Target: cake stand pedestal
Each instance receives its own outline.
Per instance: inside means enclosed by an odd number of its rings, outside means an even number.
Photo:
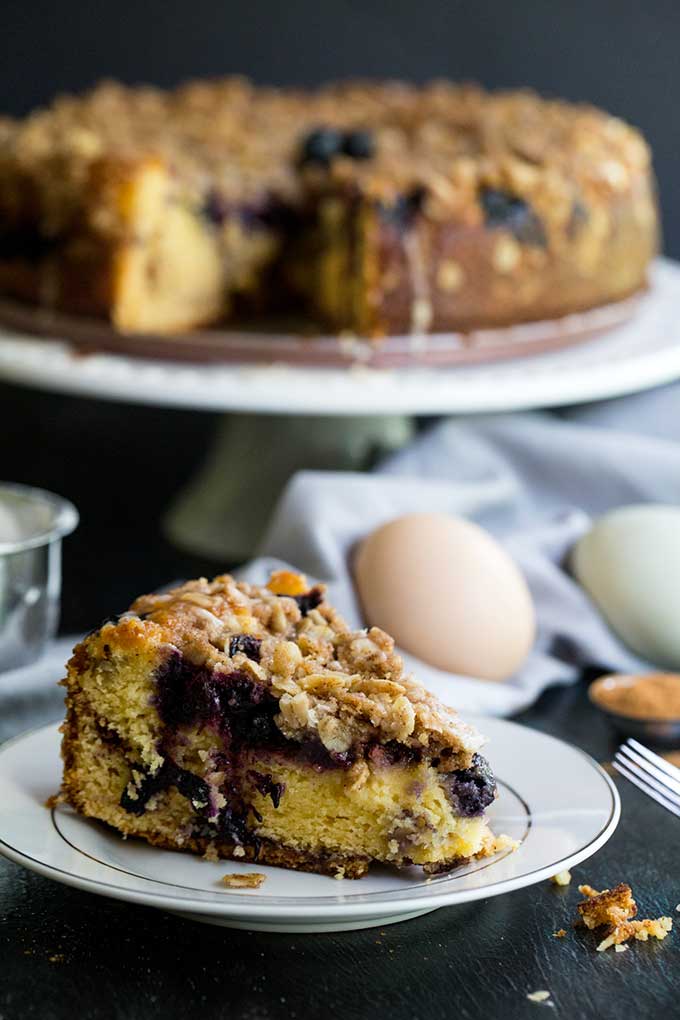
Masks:
[[[194,554],[229,562],[243,559],[253,551],[262,535],[276,500],[288,480],[299,470],[361,471],[369,469],[382,457],[406,445],[414,435],[414,421],[406,416],[297,417],[274,415],[225,415],[219,423],[212,448],[194,477],[166,514],[163,525],[167,537],[178,546]]]

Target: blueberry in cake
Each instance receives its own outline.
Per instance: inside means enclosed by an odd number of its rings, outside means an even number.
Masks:
[[[421,866],[428,872],[444,871],[475,856],[494,853],[502,844],[491,833],[483,812],[497,795],[494,777],[480,751],[484,738],[403,672],[391,638],[377,628],[353,632],[327,602],[321,585],[310,589],[304,576],[280,570],[264,588],[238,582],[228,575],[190,582],[167,593],[140,597],[130,610],[91,633],[75,649],[65,678],[67,714],[63,729],[63,798],[81,813],[158,846],[354,878],[364,875],[372,862]]]
[[[624,298],[644,288],[648,265],[658,246],[658,220],[649,151],[639,132],[594,107],[545,100],[527,91],[489,92],[439,81],[418,88],[394,82],[348,82],[308,91],[259,88],[235,78],[191,83],[169,92],[106,83],[80,97],[65,96],[21,120],[0,119],[0,291],[58,310],[107,316],[120,332],[169,334],[272,305],[295,307],[326,327],[374,337],[397,333],[460,330],[562,316]]]

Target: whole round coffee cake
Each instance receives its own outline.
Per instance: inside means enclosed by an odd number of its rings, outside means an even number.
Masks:
[[[258,88],[240,78],[190,83],[170,92],[105,83],[84,96],[61,98],[21,120],[0,121],[0,291],[50,308],[108,317],[119,331],[167,334],[264,310],[302,309],[312,324],[365,336],[454,331],[554,318],[624,299],[645,287],[647,267],[658,246],[658,221],[649,149],[637,130],[593,107],[543,99],[528,90],[490,93],[476,86],[434,82],[419,88],[399,83],[349,82],[307,91]]]

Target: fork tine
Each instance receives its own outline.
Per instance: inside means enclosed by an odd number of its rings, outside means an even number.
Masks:
[[[644,757],[650,762],[673,779],[680,781],[680,769],[652,751],[634,738],[629,738],[626,743],[630,747]]]
[[[650,788],[655,790],[666,799],[680,808],[680,797],[666,787],[634,762],[622,756],[617,752],[614,761],[624,766],[642,782]]]
[[[649,776],[654,777],[658,783],[674,794],[680,796],[680,781],[670,776],[646,758],[641,755],[635,750],[624,744],[618,749],[617,755],[625,755],[628,764],[631,761],[644,772]]]
[[[623,765],[639,779],[652,789],[656,789],[658,794],[660,794],[673,804],[675,804],[680,808],[680,798],[670,789],[643,768],[629,758],[625,758],[617,751],[614,760]]]
[[[644,782],[639,779],[623,765],[618,761],[614,760],[612,764],[617,771],[646,794],[673,814],[680,817],[680,808],[652,789]]]

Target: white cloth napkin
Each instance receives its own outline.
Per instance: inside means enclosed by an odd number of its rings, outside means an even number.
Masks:
[[[506,716],[527,706],[550,684],[575,681],[583,666],[598,666],[603,670],[630,671],[649,668],[620,642],[582,589],[569,574],[564,559],[576,539],[588,528],[592,517],[612,508],[639,502],[680,503],[680,383],[643,394],[561,412],[538,412],[446,420],[428,430],[406,449],[388,459],[372,474],[300,472],[289,482],[277,506],[257,558],[239,573],[244,579],[261,582],[281,560],[328,584],[331,598],[353,626],[363,625],[349,570],[350,550],[371,529],[400,514],[425,510],[457,514],[475,519],[498,537],[523,570],[536,601],[539,640],[519,674],[502,684],[448,674],[404,654],[407,667],[442,698],[462,710]]]

